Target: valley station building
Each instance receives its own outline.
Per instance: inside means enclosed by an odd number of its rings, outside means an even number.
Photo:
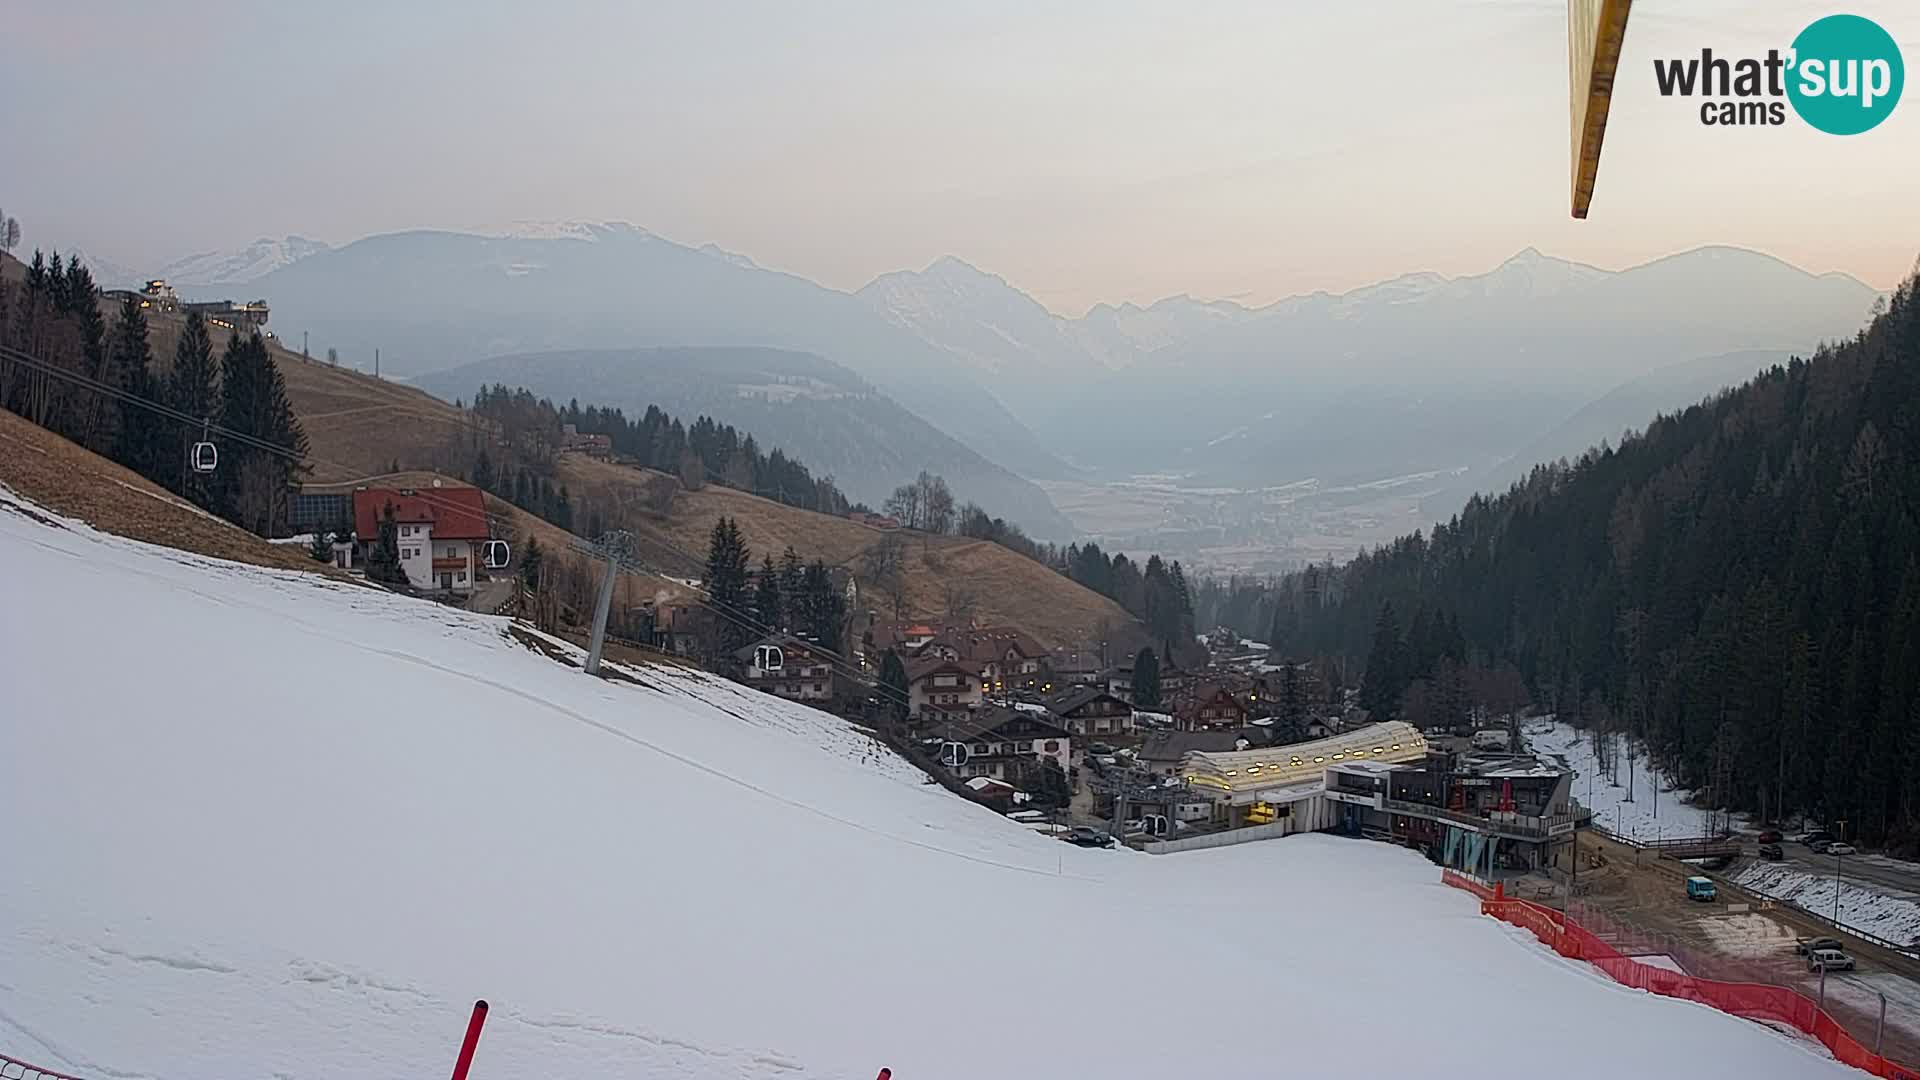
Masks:
[[[1229,827],[1278,824],[1279,834],[1330,830],[1387,839],[1421,849],[1440,864],[1489,875],[1495,869],[1538,869],[1552,864],[1555,846],[1571,842],[1575,828],[1591,817],[1571,796],[1572,772],[1527,756],[1487,753],[1455,754],[1433,748],[1414,726],[1395,721],[1372,724],[1329,738],[1286,746],[1223,752],[1192,751],[1184,757],[1180,771],[1191,791],[1214,802],[1214,820]]]

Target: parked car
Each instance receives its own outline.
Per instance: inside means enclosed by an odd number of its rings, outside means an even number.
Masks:
[[[1816,854],[1825,854],[1835,841],[1828,839],[1822,839],[1810,842],[1808,846],[1811,851]]]
[[[1115,753],[1114,748],[1109,744],[1102,742],[1094,742],[1089,747],[1089,753],[1098,756],[1111,755]]]
[[[1783,835],[1778,829],[1768,829],[1761,832],[1758,837],[1758,841],[1762,844],[1775,845],[1779,844],[1783,839]]]
[[[1074,826],[1066,838],[1068,842],[1084,847],[1107,848],[1114,846],[1114,838],[1106,832],[1090,826]]]
[[[1779,843],[1764,843],[1758,847],[1758,854],[1760,858],[1771,861],[1778,861],[1784,859],[1784,851]]]
[[[1837,939],[1831,937],[1796,938],[1795,947],[1796,954],[1805,955],[1818,950],[1839,950],[1843,949],[1843,943]]]
[[[1705,877],[1696,876],[1686,879],[1686,895],[1691,900],[1711,902],[1717,900],[1717,890],[1713,881]]]
[[[1823,830],[1813,830],[1802,834],[1794,838],[1797,843],[1810,846],[1816,842],[1825,841],[1831,841],[1833,838],[1831,834]]]
[[[1837,842],[1826,845],[1823,854],[1832,854],[1838,856],[1853,855],[1858,852],[1852,845]]]
[[[1855,960],[1837,948],[1811,950],[1809,954],[1808,968],[1809,972],[1839,970],[1846,971],[1855,969]]]

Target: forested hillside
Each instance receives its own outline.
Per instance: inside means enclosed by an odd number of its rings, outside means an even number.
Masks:
[[[1279,650],[1365,658],[1387,603],[1400,626],[1420,612],[1457,624],[1468,648],[1481,662],[1513,661],[1545,701],[1583,722],[1618,726],[1640,737],[1679,779],[1735,807],[1771,816],[1800,809],[1844,820],[1863,840],[1913,841],[1920,833],[1920,574],[1916,512],[1920,484],[1920,306],[1910,279],[1871,324],[1852,339],[1764,372],[1744,386],[1652,423],[1645,433],[1561,467],[1542,467],[1499,498],[1478,498],[1428,538],[1415,533],[1332,572],[1295,576],[1283,586],[1273,627]],[[1376,699],[1391,702],[1395,671],[1371,672]],[[1387,642],[1375,651],[1387,668],[1404,652]]]

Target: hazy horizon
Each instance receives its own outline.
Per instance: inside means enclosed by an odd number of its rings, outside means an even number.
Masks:
[[[0,93],[34,105],[0,115],[0,141],[18,164],[0,191],[0,205],[23,221],[26,248],[58,245],[136,268],[294,233],[334,244],[407,228],[491,229],[526,220],[627,221],[692,247],[710,243],[840,290],[951,255],[1006,279],[1060,315],[1181,295],[1259,305],[1291,295],[1344,291],[1411,272],[1481,274],[1525,247],[1613,271],[1712,243],[1760,250],[1815,274],[1842,271],[1884,291],[1909,273],[1920,250],[1920,219],[1899,227],[1907,182],[1920,171],[1920,103],[1907,102],[1878,130],[1843,140],[1804,128],[1703,129],[1687,103],[1657,95],[1652,58],[1781,46],[1827,7],[1799,0],[1752,6],[1716,0],[1677,14],[1641,4],[1631,21],[1592,219],[1568,217],[1564,4],[1559,0],[1477,0],[1453,5],[1398,3],[1358,11],[1238,3],[1176,11],[1138,2],[1029,11],[1009,3],[942,9],[860,2],[803,10],[770,3],[598,11],[558,4],[530,25],[519,7],[475,3],[456,20],[374,6],[310,9],[179,3],[161,21],[145,6],[30,7],[12,19],[13,61],[0,75]],[[1862,0],[1850,9],[1880,21],[1916,56],[1920,16],[1892,0]]]

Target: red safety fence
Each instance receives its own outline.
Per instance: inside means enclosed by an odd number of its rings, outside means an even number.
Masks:
[[[76,1080],[76,1078],[55,1071],[44,1069],[22,1061],[0,1054],[0,1076],[8,1080]]]
[[[1525,900],[1505,898],[1502,888],[1451,870],[1443,870],[1443,883],[1472,892],[1481,899],[1482,913],[1524,928],[1566,958],[1586,961],[1619,983],[1656,994],[1702,1003],[1735,1016],[1790,1025],[1818,1040],[1831,1051],[1836,1060],[1889,1080],[1920,1080],[1920,1072],[1872,1052],[1812,1000],[1788,987],[1751,983],[1736,983],[1705,979],[1638,962],[1563,913]]]

